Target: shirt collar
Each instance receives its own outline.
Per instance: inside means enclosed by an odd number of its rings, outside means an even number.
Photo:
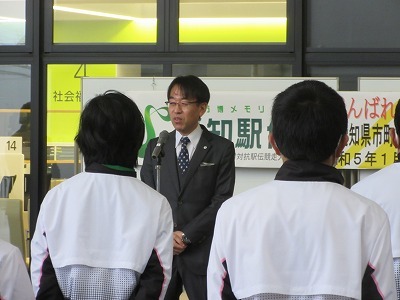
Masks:
[[[195,130],[194,130],[188,135],[187,136],[190,140],[190,144],[194,147],[197,145],[200,139],[202,132],[201,126],[198,124]],[[182,136],[177,130],[176,133],[175,148],[177,148],[179,144],[180,146],[180,140]]]

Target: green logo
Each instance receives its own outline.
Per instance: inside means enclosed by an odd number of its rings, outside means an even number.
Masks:
[[[166,106],[159,108],[158,109],[151,105],[147,105],[145,109],[144,114],[144,119],[146,131],[146,140],[139,150],[139,157],[143,159],[145,152],[145,150],[149,141],[157,136],[155,132],[153,123],[151,118],[154,113],[165,122],[170,122],[170,118],[168,113],[168,109]]]

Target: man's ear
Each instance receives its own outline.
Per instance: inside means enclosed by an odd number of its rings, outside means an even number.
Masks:
[[[276,144],[275,139],[272,133],[269,133],[268,138],[269,142],[273,148],[275,152],[278,156],[281,156],[281,153],[279,149]]]
[[[395,128],[390,128],[389,133],[389,135],[391,139],[392,143],[396,149],[399,149],[399,138],[397,134],[396,133]]]
[[[335,152],[335,156],[336,158],[340,157],[343,150],[347,144],[349,139],[347,132],[346,134],[342,135],[340,139],[337,147]]]
[[[208,103],[207,102],[203,102],[199,104],[200,110],[200,118],[204,115],[207,109],[208,105]]]

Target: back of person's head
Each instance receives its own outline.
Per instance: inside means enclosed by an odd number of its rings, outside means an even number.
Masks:
[[[334,90],[322,82],[314,80],[306,80],[293,85],[277,95],[274,101],[272,112],[272,130],[276,145],[280,151],[287,159],[294,160],[306,160],[316,162],[322,162],[330,157],[335,151],[342,136],[346,134],[348,122],[347,113],[343,98]]]
[[[400,104],[399,104],[400,102],[399,101],[396,105],[394,119],[394,124],[396,131],[396,133],[399,137],[400,135]]]
[[[138,153],[143,141],[144,135],[144,123],[142,115],[136,104],[128,97],[116,91],[108,91],[103,94],[96,96],[87,103],[81,115],[78,133],[75,139],[84,157],[85,164],[89,165],[94,162],[104,164],[118,165],[131,168],[136,166]]]
[[[174,79],[170,84],[168,88],[167,95],[167,99],[170,95],[171,91],[174,86],[178,86],[180,89],[185,99],[196,99],[197,102],[202,103],[204,102],[209,103],[210,97],[210,93],[208,88],[206,84],[199,78],[193,75],[188,75],[184,76],[179,76]]]

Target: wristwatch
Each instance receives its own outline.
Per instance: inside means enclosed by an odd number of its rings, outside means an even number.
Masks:
[[[184,234],[182,234],[182,238],[181,236],[182,242],[186,245],[192,244],[191,243],[191,242],[189,238]]]

